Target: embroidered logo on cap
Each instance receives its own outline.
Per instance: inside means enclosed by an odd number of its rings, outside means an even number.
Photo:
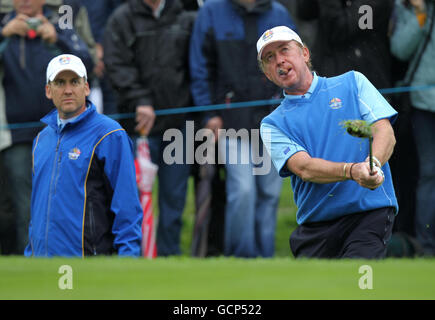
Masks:
[[[270,39],[270,37],[271,39],[273,35],[273,31],[271,30],[267,30],[263,35],[263,41],[266,41]]]
[[[59,58],[59,62],[62,66],[63,65],[69,64],[71,59],[69,58],[71,57],[63,56]]]

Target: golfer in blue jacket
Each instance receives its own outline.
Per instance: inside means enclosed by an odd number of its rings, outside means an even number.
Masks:
[[[80,58],[73,55],[63,54],[52,59],[47,68],[46,96],[53,101],[56,108],[41,120],[47,125],[36,137],[33,144],[33,153],[31,215],[29,231],[29,242],[25,251],[25,256],[79,256],[116,254],[130,256],[140,255],[142,213],[136,185],[132,144],[124,129],[115,121],[97,112],[95,107],[87,98],[90,92],[86,69]]]

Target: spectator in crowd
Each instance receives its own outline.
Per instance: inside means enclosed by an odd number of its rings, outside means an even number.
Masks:
[[[12,143],[11,132],[7,127],[6,114],[4,96],[4,89],[2,85],[0,85],[0,192],[0,255],[17,253],[15,251],[16,236],[15,229],[16,229],[12,203],[11,202],[11,197],[9,193],[8,183],[5,178],[6,176],[5,167],[3,164],[3,158],[1,155],[1,151],[9,147]],[[3,79],[3,75],[4,75],[2,66],[0,63],[0,79]]]
[[[388,34],[390,17],[394,6],[394,0],[379,1],[375,0],[297,0],[298,16],[304,20],[317,20],[318,27],[316,41],[313,46],[312,63],[315,70],[320,74],[327,77],[339,75],[349,70],[355,70],[362,73],[378,88],[390,88],[392,84],[391,79],[391,56],[389,47]]]
[[[82,58],[88,68],[92,67],[92,61],[87,47],[72,29],[61,29],[56,20],[52,20],[53,12],[47,8],[43,8],[44,0],[13,0],[14,10],[3,17],[0,26],[0,40],[1,56],[0,61],[3,71],[2,86],[4,93],[4,98],[0,105],[4,105],[4,112],[6,116],[6,124],[19,124],[25,122],[36,122],[45,114],[53,108],[44,92],[45,76],[45,67],[51,59],[60,52],[66,52],[73,53]],[[32,140],[40,129],[40,127],[28,127],[16,128],[10,131],[10,139],[0,152],[1,162],[6,173],[7,184],[0,184],[2,188],[0,192],[4,193],[3,187],[8,186],[11,197],[10,202],[13,206],[17,237],[15,253],[22,254],[26,243],[30,208],[31,180],[31,156]]]
[[[53,58],[47,66],[45,91],[48,99],[57,107],[41,120],[47,125],[34,140],[32,154],[32,184],[31,220],[29,231],[29,243],[24,254],[28,256],[78,256],[108,254],[116,253],[120,255],[138,256],[140,254],[142,211],[139,200],[136,183],[132,143],[125,131],[117,122],[96,112],[96,108],[87,98],[90,92],[86,68],[78,56],[64,54]]]
[[[427,90],[410,91],[410,103],[412,107],[412,126],[417,152],[419,171],[416,193],[416,208],[415,219],[416,237],[421,246],[425,255],[433,256],[435,252],[435,210],[433,206],[433,199],[435,199],[435,128],[435,89],[431,88]],[[435,83],[435,69],[434,65],[435,53],[435,40],[433,36],[435,29],[434,25],[435,13],[435,1],[413,0],[405,1],[397,0],[394,31],[391,37],[391,49],[393,54],[403,61],[409,61],[409,68],[404,80],[412,79],[410,86],[421,86]]]
[[[96,62],[96,56],[95,41],[93,37],[86,7],[81,4],[81,0],[45,0],[44,7],[49,9],[51,11],[50,20],[56,22],[60,20],[61,28],[73,28],[76,32],[86,44],[94,62]],[[13,0],[1,0],[0,11],[0,19],[13,10]],[[66,26],[69,22],[72,26]]]
[[[185,134],[186,114],[169,115],[156,117],[155,110],[191,106],[191,97],[189,89],[188,50],[189,39],[195,14],[184,11],[180,0],[129,0],[114,11],[107,24],[104,39],[104,62],[108,76],[119,97],[118,109],[123,113],[135,113],[136,117],[122,122],[130,135],[141,134],[148,136],[150,150],[152,161],[159,166],[158,175],[158,195],[159,219],[157,233],[157,254],[161,256],[176,255],[180,254],[181,217],[185,203],[190,166],[184,158],[182,163],[172,163],[163,157],[163,151],[171,143],[186,150],[184,141],[177,142],[163,141],[163,134],[168,129],[177,129]]]
[[[86,6],[83,5],[81,0],[45,0],[45,6],[49,8],[53,11],[55,15],[59,16],[62,20],[63,27],[73,28],[85,43],[87,45],[94,62],[95,64],[96,58],[96,49],[95,40],[92,33],[91,24],[91,20],[88,12]],[[67,23],[71,24],[73,25],[66,26]]]
[[[3,192],[0,192],[0,254],[3,255],[13,254],[17,254],[16,249],[16,231],[15,218],[13,214],[13,208],[11,202],[11,198],[9,189],[7,186],[7,181],[2,177],[6,177],[5,169],[2,163],[2,157],[0,157],[0,190]],[[0,134],[6,132],[6,130],[1,129]]]
[[[267,29],[279,24],[295,27],[287,10],[278,2],[267,0],[252,1],[246,0],[207,0],[200,9],[195,24],[190,47],[190,66],[192,81],[191,88],[195,105],[204,105],[277,98],[282,94],[276,87],[269,83],[259,70],[254,51],[257,37]],[[274,255],[276,214],[282,182],[273,166],[263,174],[255,175],[253,154],[263,149],[262,142],[241,138],[225,136],[219,139],[219,150],[225,150],[227,156],[224,160],[226,172],[226,202],[224,248],[224,254],[242,257],[270,257]],[[268,105],[259,107],[228,110],[206,114],[204,121],[205,127],[215,132],[215,137],[219,138],[218,130],[222,128],[240,130],[259,129],[260,120],[272,110]],[[236,164],[229,161],[228,156],[237,154],[239,150],[247,150],[247,154],[241,154]],[[270,161],[265,152],[264,163]]]
[[[317,40],[318,26],[318,19],[309,18],[305,18],[304,15],[299,13],[302,8],[298,7],[301,5],[300,1],[290,0],[277,0],[281,3],[286,7],[288,11],[292,13],[292,17],[297,27],[298,33],[304,40],[304,41],[310,49]],[[309,14],[310,14],[312,9],[308,6]]]
[[[290,176],[297,208],[297,221],[299,225],[290,237],[290,247],[295,257],[340,258],[381,258],[386,256],[386,244],[391,234],[395,214],[398,208],[388,164],[395,142],[394,132],[390,123],[397,116],[396,112],[362,73],[351,71],[336,77],[327,78],[319,76],[311,71],[310,52],[296,33],[284,25],[265,31],[257,43],[258,61],[267,78],[284,90],[285,98],[279,107],[262,120],[261,133],[276,168],[282,177]],[[339,123],[348,120],[364,120],[371,124],[373,139],[373,157],[375,165],[372,170],[368,160],[369,144],[361,144],[356,137],[346,134]]]
[[[181,0],[182,3],[184,8],[189,11],[196,11],[202,6],[205,1],[203,0]]]
[[[105,68],[103,59],[104,55],[103,42],[103,36],[107,21],[116,8],[124,2],[121,0],[101,0],[97,1],[81,0],[82,4],[87,10],[88,15],[90,18],[89,20],[92,33],[95,43],[96,58],[95,65],[93,72],[93,76],[97,78],[95,82],[101,90],[102,98],[102,111],[106,114],[112,114],[117,113],[116,99],[115,94],[116,94],[113,90],[105,73]]]
[[[45,6],[52,10],[52,19],[62,19],[62,24],[71,23],[71,25],[87,46],[95,64],[94,69],[89,75],[89,81],[91,89],[91,96],[95,99],[92,101],[96,104],[98,112],[103,112],[107,114],[112,114],[117,112],[115,97],[113,92],[104,75],[104,64],[102,60],[103,53],[102,46],[102,37],[107,19],[115,8],[122,3],[122,0],[101,0],[97,1],[79,0],[45,0]],[[0,8],[0,16],[13,10],[13,0],[2,0]]]

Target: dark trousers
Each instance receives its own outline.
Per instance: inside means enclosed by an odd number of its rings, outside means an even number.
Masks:
[[[435,208],[433,204],[435,197],[435,112],[426,111],[415,109],[412,116],[413,127],[419,163],[419,175],[416,192],[416,206],[415,217],[416,237],[423,249],[424,254],[430,256],[435,256]]]
[[[394,220],[394,210],[391,206],[379,209],[347,215],[331,221],[308,223],[298,226],[292,234],[290,238],[290,246],[294,256],[297,258],[301,257],[318,258],[351,258],[378,259],[386,257],[386,245],[391,236],[392,228]]]
[[[23,254],[25,246],[28,241],[28,231],[30,216],[30,207],[32,183],[32,143],[23,143],[21,144],[16,144],[0,152],[0,162],[2,175],[0,179],[0,212],[1,218],[11,214],[13,218],[8,220],[12,224],[9,226],[2,225],[0,237],[1,241],[1,253],[14,254]],[[14,236],[14,240],[9,238]]]
[[[157,231],[157,256],[181,255],[181,251],[180,244],[181,240],[182,214],[184,210],[186,198],[188,181],[190,173],[190,165],[184,161],[180,164],[167,164],[164,158],[164,151],[167,146],[174,142],[163,141],[161,136],[148,136],[149,148],[152,161],[159,166],[158,173],[158,203],[159,211]],[[182,146],[183,150],[183,154],[186,154],[185,144],[183,142],[185,138],[183,136]]]

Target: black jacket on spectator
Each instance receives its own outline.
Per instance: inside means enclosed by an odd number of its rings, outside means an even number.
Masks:
[[[188,59],[188,49],[190,34],[195,16],[193,12],[184,11],[181,2],[177,0],[167,0],[160,17],[156,19],[153,15],[151,8],[141,0],[129,0],[116,9],[110,18],[106,28],[103,42],[105,51],[104,60],[108,75],[114,89],[118,91],[119,98],[118,109],[121,113],[133,113],[138,105],[152,105],[155,110],[191,106],[191,97],[189,88]],[[167,128],[180,128],[184,125],[185,115],[178,115],[158,116],[149,135],[161,134]],[[134,116],[120,122],[130,134],[134,133]]]
[[[196,105],[220,104],[234,102],[245,102],[257,100],[279,99],[283,91],[267,79],[258,66],[256,44],[258,39],[264,31],[278,25],[286,25],[296,30],[296,28],[288,12],[280,3],[270,0],[257,0],[251,9],[247,9],[235,0],[207,1],[199,12],[195,25],[191,41],[190,62],[192,81],[192,91],[194,99]],[[247,108],[236,108],[219,111],[209,112],[205,115],[205,121],[214,116],[222,116],[225,129],[258,129],[263,118],[273,110],[272,106],[265,105]]]
[[[318,32],[316,41],[311,51],[313,69],[323,76],[335,76],[351,70],[361,71],[378,89],[391,87],[391,56],[389,47],[388,30],[390,16],[394,6],[394,0],[302,0],[298,0],[298,16],[303,20],[318,19]],[[365,17],[364,5],[370,6],[372,14],[373,28],[368,30],[360,27],[366,22]]]

